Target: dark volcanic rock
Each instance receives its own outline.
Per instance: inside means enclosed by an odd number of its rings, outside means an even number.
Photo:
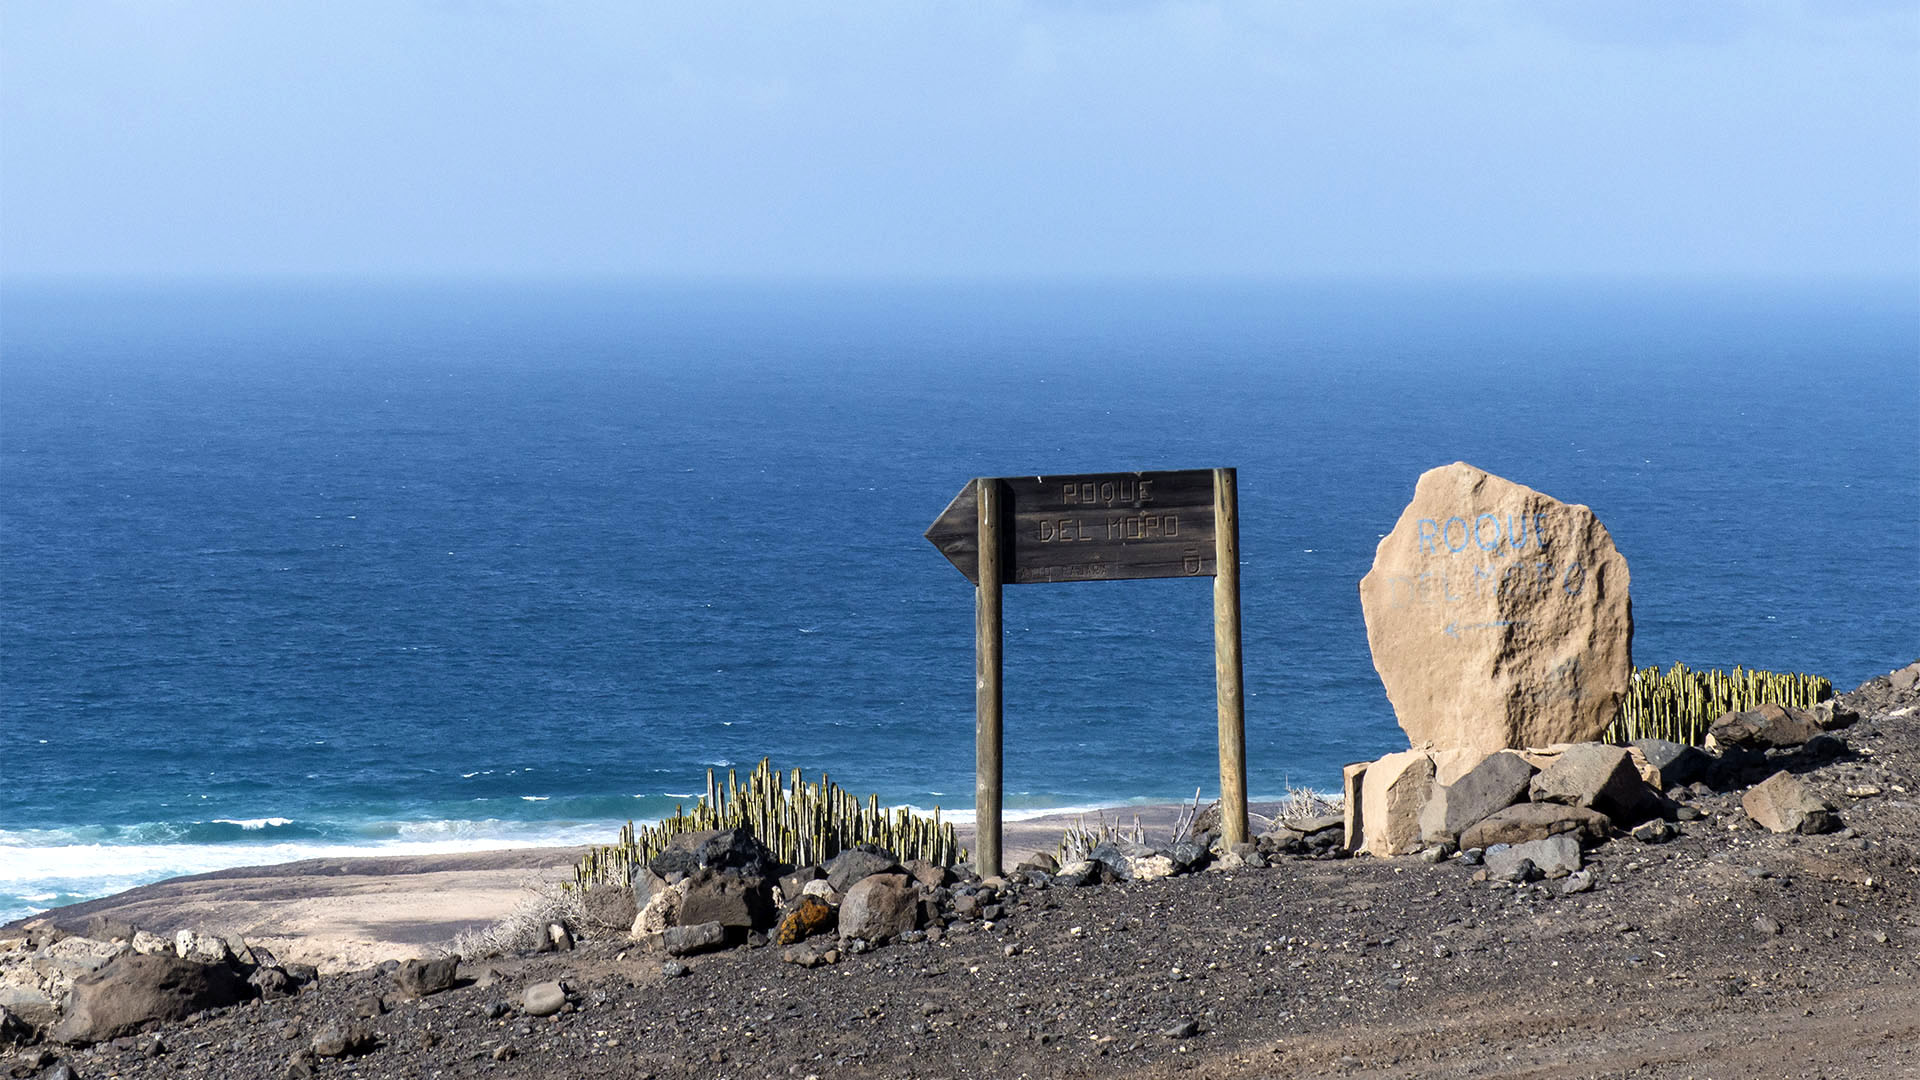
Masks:
[[[1492,754],[1450,785],[1437,786],[1420,816],[1422,839],[1427,844],[1455,843],[1465,829],[1497,811],[1525,798],[1535,770],[1525,759],[1516,754],[1502,752]]]
[[[769,882],[763,877],[747,877],[736,873],[701,870],[690,878],[675,921],[680,925],[689,926],[715,922],[737,932],[742,940],[748,931],[771,926],[774,920],[774,910]]]
[[[403,963],[394,976],[396,983],[404,993],[416,998],[428,996],[451,988],[454,984],[460,959],[457,954],[431,960],[411,959]]]
[[[1533,778],[1529,786],[1530,797],[1536,802],[1550,802],[1592,809],[1606,815],[1615,823],[1628,824],[1644,820],[1661,812],[1662,798],[1640,776],[1625,748],[1596,743],[1581,743],[1569,747],[1555,760]]]
[[[1594,844],[1605,840],[1611,827],[1610,819],[1604,814],[1584,808],[1553,803],[1520,803],[1498,811],[1470,827],[1460,836],[1461,849],[1484,849],[1500,843],[1517,844],[1569,832],[1577,834],[1582,844]]]
[[[259,996],[265,999],[275,999],[293,996],[298,993],[299,985],[285,970],[276,966],[262,966],[257,968],[248,976],[247,981],[255,990]]]
[[[182,1019],[198,1011],[232,1005],[250,996],[252,990],[238,972],[228,966],[203,964],[164,954],[123,956],[99,970],[76,980],[66,1014],[51,1034],[58,1041],[73,1044],[91,1044],[134,1033],[149,1022]]]
[[[899,864],[890,857],[858,849],[850,849],[837,854],[827,865],[827,881],[835,893],[844,896],[855,883],[871,875],[896,870]]]
[[[724,947],[728,937],[727,927],[718,922],[706,922],[700,924],[669,927],[663,932],[663,946],[669,955],[679,956],[691,955]]]
[[[1709,757],[1697,748],[1684,744],[1660,739],[1643,738],[1632,740],[1631,745],[1639,750],[1643,757],[1659,776],[1658,785],[1662,790],[1690,783],[1704,776],[1710,763]]]
[[[1821,732],[1811,713],[1775,704],[1762,704],[1751,711],[1725,713],[1710,726],[1708,736],[1711,745],[1717,748],[1740,747],[1757,749],[1797,747]]]

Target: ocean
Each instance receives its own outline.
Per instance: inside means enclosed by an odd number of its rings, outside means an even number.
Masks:
[[[1813,671],[1845,689],[1920,654],[1920,299],[1911,283],[1687,282],[860,283],[9,281],[0,291],[0,921],[175,874],[333,854],[417,852],[610,840],[621,822],[659,817],[703,788],[705,771],[772,760],[891,802],[966,812],[972,796],[972,589],[920,534],[970,476],[1235,466],[1239,470],[1250,789],[1337,788],[1340,764],[1405,746],[1369,659],[1356,586],[1423,470],[1460,459],[1596,511],[1631,564],[1636,663]],[[1005,596],[1008,812],[1185,799],[1216,788],[1209,590],[1202,582],[1162,580],[1009,587]]]

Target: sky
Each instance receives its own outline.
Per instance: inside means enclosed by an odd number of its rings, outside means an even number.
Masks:
[[[1416,0],[838,2],[391,0],[272,3],[249,0],[0,0],[0,273],[11,275],[629,275],[653,277],[1169,277],[1555,275],[1920,275],[1920,3],[1907,0]]]

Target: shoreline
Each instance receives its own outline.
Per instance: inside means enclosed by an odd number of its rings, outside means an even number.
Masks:
[[[482,929],[505,917],[546,883],[570,880],[574,864],[587,847],[575,845],[412,855],[325,857],[231,868],[165,879],[92,900],[60,906],[1,925],[0,934],[17,933],[32,925],[48,924],[70,933],[84,933],[92,922],[122,923],[168,936],[187,928],[238,937],[269,949],[283,962],[311,964],[325,973],[362,968],[391,959],[406,959],[444,948],[461,932]],[[1118,805],[1017,817],[1003,822],[1003,848],[1008,866],[1036,851],[1052,851],[1065,830],[1081,821],[1107,820],[1131,828],[1136,817],[1150,836],[1169,833],[1189,804]],[[972,847],[974,824],[955,823],[963,845]],[[1251,813],[1271,816],[1280,803],[1252,803]]]

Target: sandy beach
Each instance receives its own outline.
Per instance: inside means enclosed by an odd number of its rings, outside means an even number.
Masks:
[[[69,932],[84,933],[91,922],[103,920],[169,935],[183,929],[203,930],[264,945],[285,962],[312,964],[323,972],[343,971],[444,949],[461,932],[482,929],[509,914],[544,883],[569,880],[583,847],[547,847],[435,855],[320,859],[231,869],[165,880],[95,900],[63,907],[8,925],[15,928],[42,918]],[[1136,818],[1150,835],[1163,836],[1173,829],[1186,806],[1151,805],[1049,815],[1004,823],[1003,844],[1009,866],[1034,852],[1054,850],[1063,831],[1080,821],[1095,822],[1103,812],[1108,820],[1131,827]],[[1273,814],[1278,803],[1254,803],[1250,811],[1257,816]],[[972,846],[973,825],[957,826],[963,844]]]

